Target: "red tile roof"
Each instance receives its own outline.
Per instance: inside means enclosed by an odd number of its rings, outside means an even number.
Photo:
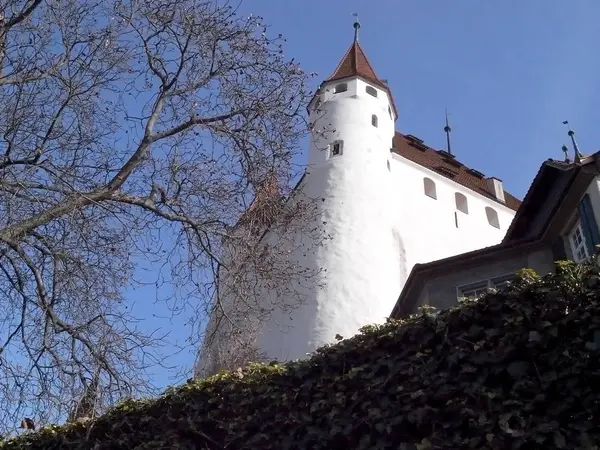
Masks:
[[[485,175],[478,172],[465,166],[445,151],[435,150],[423,144],[423,141],[411,135],[406,135],[396,132],[393,142],[393,151],[403,157],[420,165],[436,172],[443,176],[452,180],[486,197],[499,202],[487,189]],[[519,208],[521,201],[512,195],[505,191],[505,206],[515,211]]]
[[[325,83],[352,77],[359,77],[386,91],[392,104],[392,106],[397,117],[397,109],[390,90],[386,83],[377,76],[366,55],[359,43],[355,40],[340,62],[331,76],[324,80]]]
[[[358,42],[354,42],[344,56],[331,76],[324,81],[327,82],[333,81],[345,78],[359,76],[375,84],[384,89],[388,89],[385,83],[377,77],[363,50]]]

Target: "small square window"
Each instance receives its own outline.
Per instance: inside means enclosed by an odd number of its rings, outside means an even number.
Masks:
[[[348,90],[348,86],[347,83],[341,83],[337,85],[336,85],[334,89],[334,93],[340,93],[344,92]]]
[[[490,280],[492,287],[498,290],[501,290],[507,288],[510,284],[514,282],[516,278],[516,274],[509,274],[503,276],[497,277]]]
[[[343,147],[342,142],[343,141],[336,141],[330,145],[330,156],[338,156],[342,154]]]
[[[376,89],[370,86],[366,86],[366,92],[370,95],[374,97],[378,97],[378,93]]]
[[[487,280],[479,282],[470,284],[470,285],[459,286],[457,289],[458,298],[478,298],[488,292],[490,287],[489,282]]]

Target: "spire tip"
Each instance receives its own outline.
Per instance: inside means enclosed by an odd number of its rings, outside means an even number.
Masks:
[[[355,21],[353,25],[354,29],[354,42],[358,42],[358,33],[361,26],[359,21],[358,18],[358,13],[353,13],[354,18],[355,16]]]
[[[450,136],[451,128],[449,124],[448,117],[448,112],[446,108],[445,110],[445,124],[444,131],[446,134],[447,146],[447,150],[446,150],[448,154],[452,155],[451,146]]]

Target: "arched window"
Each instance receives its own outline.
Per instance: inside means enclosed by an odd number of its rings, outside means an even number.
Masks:
[[[376,97],[377,99],[378,94],[377,90],[371,86],[366,85],[366,92],[374,97]]]
[[[434,181],[429,178],[425,178],[423,179],[424,185],[424,194],[434,199],[437,199],[436,188]]]
[[[378,119],[376,115],[372,115],[371,121],[372,125],[372,126],[377,127],[378,127]]]
[[[347,83],[343,83],[336,85],[334,89],[334,93],[339,93],[347,91],[348,87]]]
[[[465,214],[468,214],[468,204],[466,196],[462,193],[456,192],[455,195],[455,199],[456,209],[461,212]]]
[[[490,207],[486,207],[485,209],[488,222],[490,225],[496,228],[500,228],[499,220],[497,212],[492,208]]]

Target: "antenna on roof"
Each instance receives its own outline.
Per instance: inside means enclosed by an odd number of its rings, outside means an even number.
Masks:
[[[564,162],[569,163],[570,163],[570,160],[568,156],[568,147],[567,145],[563,145],[562,148],[561,148],[564,153],[565,157],[564,158]]]
[[[569,130],[568,134],[570,137],[575,151],[575,155],[574,160],[576,163],[580,162],[583,157],[579,150],[577,143],[575,139],[575,133],[571,128],[568,121],[563,121],[563,124],[567,125]]]
[[[358,13],[353,13],[353,16],[356,17],[355,21],[353,25],[354,29],[354,42],[358,42],[358,33],[361,26],[358,20]]]
[[[448,115],[447,109],[445,109],[445,125],[444,130],[446,134],[447,146],[447,152],[451,155],[452,155],[451,148],[451,144],[450,137],[451,127],[449,126]]]

